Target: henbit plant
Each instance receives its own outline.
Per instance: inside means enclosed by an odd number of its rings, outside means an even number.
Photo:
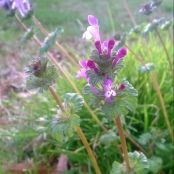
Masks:
[[[65,138],[71,137],[72,136],[74,131],[76,131],[88,153],[89,157],[91,160],[96,173],[97,174],[101,174],[100,168],[98,166],[97,161],[91,148],[83,132],[80,127],[80,119],[78,115],[76,113],[80,110],[83,105],[84,101],[83,101],[82,97],[74,93],[70,93],[66,94],[65,95],[64,103],[62,103],[61,99],[58,94],[54,91],[54,89],[51,85],[53,84],[56,79],[56,72],[53,67],[48,65],[48,61],[46,57],[42,57],[38,59],[34,62],[34,63],[30,65],[28,70],[27,87],[30,89],[38,89],[39,87],[40,91],[41,91],[49,89],[50,92],[56,101],[59,107],[60,108],[56,117],[54,121],[54,126],[53,124],[55,130],[59,136],[60,143]],[[41,45],[40,51],[42,52],[45,45],[45,42],[42,47]],[[45,47],[46,51],[47,51],[48,46]]]
[[[50,62],[54,65],[58,72],[60,72],[61,75],[66,79],[67,79],[68,84],[71,86],[72,86],[73,90],[77,93],[81,95],[81,93],[76,85],[71,79],[68,74],[67,70],[62,67],[61,66],[57,60],[55,58],[49,50],[47,53],[47,54]],[[99,119],[97,117],[95,113],[94,113],[86,102],[87,101],[84,101],[84,105],[90,113],[92,118],[96,121],[99,126],[105,131],[107,130],[103,125]],[[40,47],[42,46],[42,42],[40,41],[36,35],[37,34],[33,34],[31,35],[34,40],[39,46]],[[16,14],[16,18],[17,20],[26,31],[28,32],[29,29],[27,27]],[[49,34],[45,39],[49,43],[51,42],[53,47],[54,43],[55,42],[49,41],[49,39],[54,40],[54,37],[51,37],[51,39]],[[46,54],[47,48],[44,52],[43,50],[42,53]],[[58,42],[56,42],[57,44],[55,45],[58,45]],[[47,45],[44,46],[47,47]],[[50,46],[49,47],[50,49]]]
[[[121,43],[111,39],[104,41],[101,40],[99,27],[98,20],[95,16],[89,15],[88,20],[89,25],[83,35],[83,38],[89,39],[93,38],[95,45],[95,49],[88,60],[80,60],[80,64],[81,68],[77,75],[78,78],[83,78],[88,83],[84,88],[85,95],[92,93],[94,97],[94,103],[96,107],[101,107],[101,109],[104,113],[109,119],[113,119],[117,127],[121,142],[121,146],[124,160],[126,167],[122,166],[124,168],[123,171],[126,172],[136,171],[135,167],[132,162],[130,163],[128,155],[127,147],[124,133],[120,117],[124,115],[129,111],[133,111],[136,106],[136,102],[137,92],[133,87],[128,81],[124,80],[118,85],[114,82],[118,79],[119,71],[123,66],[123,59],[127,53],[127,48],[121,47]]]

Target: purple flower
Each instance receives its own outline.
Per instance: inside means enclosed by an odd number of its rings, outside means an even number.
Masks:
[[[93,94],[93,95],[97,96],[99,92],[95,86],[91,85],[90,84],[90,89]]]
[[[91,15],[88,15],[88,21],[89,25],[93,26],[94,25],[98,25],[98,20],[95,16]]]
[[[81,69],[77,72],[77,76],[75,77],[80,78],[84,78],[87,82],[88,80],[87,76],[86,71],[90,69],[87,65],[87,60],[80,60],[79,63],[81,67]]]
[[[98,20],[95,16],[91,15],[88,15],[88,22],[90,26],[88,26],[86,31],[84,32],[82,37],[88,40],[90,40],[92,38],[96,41],[100,41],[100,37],[99,30]]]
[[[126,88],[126,85],[123,83],[121,83],[118,88],[121,92],[122,91]]]
[[[118,50],[116,55],[112,63],[113,65],[114,66],[119,63],[120,60],[124,58],[127,54],[127,49],[123,47]]]
[[[0,0],[0,8],[2,8],[6,10],[11,10],[12,2],[12,0]]]
[[[112,51],[113,47],[114,49],[115,44],[115,40],[114,39],[110,39],[108,42],[107,49],[107,54],[108,58],[110,58]]]
[[[94,61],[90,60],[80,60],[79,63],[81,67],[81,68],[78,72],[76,77],[79,78],[84,78],[87,82],[89,80],[86,73],[88,70],[93,69],[97,74],[98,70],[98,69],[95,64]]]
[[[103,85],[104,92],[104,96],[105,102],[110,103],[111,103],[116,95],[116,91],[115,90],[114,91],[112,87],[113,85],[113,80],[109,78],[107,79],[105,79]]]
[[[107,40],[102,43],[100,42],[102,41],[97,41],[95,42],[95,46],[99,54],[100,55],[104,53],[106,53],[108,58],[112,57],[111,56],[112,51],[115,45],[115,40],[113,39],[109,39],[111,40]]]
[[[150,15],[156,7],[157,6],[154,6],[152,2],[150,2],[145,4],[140,8],[139,13],[146,15]]]
[[[93,60],[88,60],[87,62],[87,66],[91,69],[93,69],[97,74],[98,70],[98,69],[95,64]]]
[[[28,15],[32,10],[31,1],[29,0],[13,0],[12,8],[13,10],[17,10],[21,16],[22,18],[23,16],[23,18],[28,16]]]

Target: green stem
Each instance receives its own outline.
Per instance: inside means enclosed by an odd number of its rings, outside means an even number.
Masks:
[[[81,95],[81,94],[77,87],[76,88],[76,84],[67,76],[66,71],[64,71],[62,67],[59,64],[52,54],[49,51],[48,54],[49,59],[51,62],[55,67],[68,82],[70,84],[74,91],[80,95]],[[104,131],[106,132],[107,130],[100,120],[98,118],[95,113],[94,113],[86,102],[85,101],[84,105],[88,111],[91,115],[92,117],[96,122],[103,130]],[[25,25],[16,14],[16,18],[17,20],[26,31],[28,29]],[[33,38],[38,45],[41,46],[41,41],[38,39],[36,35],[34,35]]]
[[[91,160],[96,173],[97,174],[101,174],[100,169],[99,167],[96,159],[94,153],[90,147],[90,146],[87,140],[85,135],[79,126],[75,126],[77,127],[75,129],[81,140],[84,146],[85,147],[89,157]],[[62,103],[60,96],[55,92],[53,87],[51,86],[49,86],[49,88],[50,92],[59,106],[62,112],[65,112],[65,109]]]
[[[69,55],[69,54],[66,50],[62,45],[58,43],[58,41],[55,42],[55,43],[57,47],[63,54],[73,65],[77,66],[78,64],[73,57]],[[49,34],[38,19],[34,16],[32,16],[33,21],[34,23],[38,28],[41,32],[42,33],[46,36]]]
[[[162,96],[159,85],[157,79],[156,75],[154,74],[150,74],[150,79],[153,85],[153,87],[156,92],[159,99],[163,114],[165,122],[167,126],[169,133],[169,134],[171,138],[172,142],[174,142],[174,138],[173,134],[172,127],[170,124],[169,118],[166,108],[163,96]],[[126,46],[129,50],[142,65],[146,65],[145,64],[144,58],[143,60],[142,57],[136,54],[131,48],[126,45]]]

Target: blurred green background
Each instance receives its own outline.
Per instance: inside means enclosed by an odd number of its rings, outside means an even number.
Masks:
[[[99,19],[101,25],[104,32],[111,32],[113,27],[110,22],[108,16],[112,16],[113,20],[113,24],[116,31],[124,31],[132,27],[129,17],[124,7],[124,4],[122,0],[107,0],[109,1],[101,0],[66,0],[68,1],[60,0],[37,0],[33,1],[34,13],[37,18],[43,23],[43,25],[51,31],[54,27],[64,27],[64,33],[63,37],[75,37],[73,36],[81,37],[80,27],[78,21],[86,24],[86,18],[88,14],[96,15]],[[14,20],[10,17],[7,19],[2,11],[0,11],[0,39],[6,41],[4,40],[12,39],[15,37],[19,30],[14,28]],[[156,10],[152,17],[159,17],[159,14],[168,18],[172,18],[173,3],[172,0],[164,0],[160,8]],[[136,18],[137,22],[146,21],[147,18],[142,16],[138,14],[138,10],[143,4],[148,1],[142,0],[128,0],[129,7],[132,13]]]

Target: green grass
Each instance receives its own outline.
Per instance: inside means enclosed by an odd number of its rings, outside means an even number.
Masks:
[[[103,30],[105,32],[111,32],[111,25],[109,20],[108,22],[108,6],[111,11],[115,28],[117,32],[121,32],[121,31],[129,28],[133,25],[129,21],[129,16],[128,18],[127,13],[124,8],[122,0],[114,1],[116,0],[106,1],[97,1],[89,0],[85,1],[81,0],[66,1],[60,0],[52,0],[51,2],[46,0],[37,0],[33,2],[34,12],[35,16],[41,21],[46,28],[50,31],[54,30],[55,27],[64,27],[64,33],[62,37],[65,38],[77,37],[81,37],[82,33],[79,30],[79,25],[77,20],[80,20],[86,27],[86,15],[91,14],[98,16]],[[17,30],[14,30],[15,26],[15,22],[11,19],[7,20],[4,14],[0,11],[0,18],[1,26],[8,26],[1,29],[7,31],[7,34],[1,33],[0,31],[0,37],[3,41],[7,40],[16,39],[16,36],[19,36]],[[165,0],[162,4],[160,10],[157,10],[155,17],[159,12],[164,16],[172,18],[172,13],[173,7],[169,4],[172,4],[172,0]],[[138,22],[142,22],[142,16],[138,15],[138,10],[145,1],[140,2],[139,0],[130,0],[128,2],[133,15],[134,15]],[[10,25],[12,21],[13,25]]]
[[[82,165],[88,166],[89,170],[93,171],[91,164],[87,156],[86,152],[83,148],[77,135],[73,137],[61,144],[59,142],[58,136],[51,131],[50,124],[52,119],[56,113],[56,104],[49,92],[45,92],[42,94],[34,95],[32,98],[24,103],[24,109],[27,115],[25,119],[25,124],[17,126],[17,132],[12,136],[12,140],[4,146],[5,152],[12,146],[14,150],[13,157],[8,153],[7,159],[13,162],[19,162],[25,159],[29,155],[36,163],[36,165],[43,162],[47,163],[48,159],[52,157],[56,158],[62,153],[67,154],[71,164],[71,173],[75,171],[80,173]],[[139,72],[140,64],[130,52],[125,60],[125,67],[121,72],[121,77],[119,78],[126,77],[131,82],[138,91],[139,94],[138,99],[138,105],[136,111],[125,116],[125,125],[127,129],[135,139],[135,140],[141,144],[145,151],[148,158],[154,157],[162,160],[163,163],[162,168],[167,173],[172,173],[173,169],[172,156],[171,151],[174,149],[171,143],[168,133],[159,101],[155,91],[152,86],[148,73],[143,74]],[[145,43],[142,39],[138,39],[137,42],[132,43],[130,46],[137,54],[142,53],[145,57],[145,61],[148,62],[154,63],[158,79],[169,117],[171,125],[174,125],[173,112],[173,98],[171,94],[172,90],[172,79],[163,49],[156,49],[159,45],[159,40],[152,34],[148,42],[148,46],[152,51],[150,56],[146,53],[147,48],[141,46]],[[94,150],[103,173],[109,173],[113,160],[122,161],[118,150],[115,146],[115,144],[119,143],[118,139],[114,141],[114,143],[109,143],[105,145],[101,143],[100,138],[104,134],[94,120],[92,120],[90,115],[84,107],[83,109],[79,114],[81,117],[81,126],[89,140],[93,144],[98,144],[97,148]],[[47,134],[47,140],[40,146],[31,147],[24,151],[20,151],[19,149],[24,148],[34,138],[44,133]],[[73,92],[66,80],[60,77],[57,82],[56,88],[59,92],[61,91],[62,98],[66,92]],[[116,131],[112,122],[107,120],[104,115],[100,114],[92,105],[92,107],[97,114],[100,120],[101,120],[112,130]],[[165,42],[168,50],[172,49],[170,37],[165,32],[162,38],[165,38]],[[79,81],[73,78],[73,80],[81,91],[82,91],[84,85],[83,81]],[[135,150],[136,148],[132,143],[128,141],[129,152]],[[38,118],[43,118],[47,121],[40,122]],[[85,96],[85,97],[89,104],[89,96]],[[1,154],[1,160],[4,160],[3,156]],[[72,75],[76,76],[74,71]],[[78,153],[74,152],[79,149]],[[153,125],[154,120],[156,120]]]

